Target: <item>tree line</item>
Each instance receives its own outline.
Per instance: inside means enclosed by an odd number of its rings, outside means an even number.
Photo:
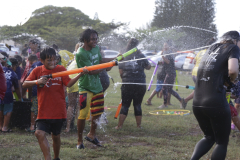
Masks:
[[[0,26],[0,40],[11,39],[18,43],[22,44],[27,43],[30,38],[37,37],[41,37],[45,42],[45,43],[50,45],[54,43],[58,45],[62,49],[66,49],[70,51],[73,51],[75,45],[78,41],[81,32],[88,27],[90,27],[98,31],[100,40],[100,45],[105,45],[114,50],[119,50],[125,47],[128,41],[132,36],[140,40],[142,49],[153,50],[160,50],[165,40],[169,39],[173,40],[177,50],[197,47],[205,45],[212,38],[217,36],[216,26],[213,22],[215,17],[215,4],[214,0],[155,0],[155,9],[154,16],[151,23],[147,23],[145,27],[139,28],[134,31],[128,30],[128,24],[123,22],[115,22],[105,23],[100,20],[97,13],[95,15],[93,20],[79,10],[72,7],[67,7],[45,6],[34,11],[30,19],[25,24],[12,27],[13,26]],[[120,28],[124,28],[125,32],[121,33],[115,31]],[[203,30],[193,29],[195,27],[212,31],[214,32],[207,32]],[[193,28],[180,27],[178,26],[189,26]]]

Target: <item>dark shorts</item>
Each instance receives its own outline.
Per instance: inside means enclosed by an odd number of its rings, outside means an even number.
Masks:
[[[59,135],[61,133],[61,129],[63,125],[63,123],[67,120],[65,119],[51,119],[53,120],[49,119],[38,119],[40,120],[36,120],[36,130],[41,130],[46,132],[50,134],[52,133],[54,135]]]

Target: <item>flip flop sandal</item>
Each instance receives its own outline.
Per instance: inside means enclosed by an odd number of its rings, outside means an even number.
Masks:
[[[83,144],[78,145],[76,146],[78,150],[79,149],[84,149],[85,148]]]
[[[30,130],[30,128],[29,128],[24,129],[28,132],[33,133],[35,133],[35,130]]]
[[[2,133],[7,133],[14,132],[10,129],[6,130],[8,131],[2,131]]]
[[[86,136],[85,139],[90,142],[100,147],[102,147],[102,146],[98,140],[99,139],[95,138],[93,140],[90,138]]]
[[[144,105],[150,106],[153,104],[144,103],[146,104]]]

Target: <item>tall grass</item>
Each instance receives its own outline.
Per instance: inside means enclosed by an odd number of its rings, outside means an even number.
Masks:
[[[190,159],[192,153],[195,145],[203,136],[203,135],[193,114],[191,106],[192,101],[189,102],[186,109],[191,111],[190,115],[182,116],[170,116],[152,115],[148,113],[151,111],[158,110],[157,107],[163,103],[163,99],[161,99],[154,97],[152,101],[153,106],[148,106],[144,105],[147,99],[150,95],[155,86],[152,86],[151,91],[146,92],[142,105],[143,114],[142,125],[142,129],[137,129],[132,105],[123,127],[120,131],[113,128],[117,126],[118,120],[114,120],[116,109],[111,106],[118,106],[121,99],[120,85],[115,88],[112,82],[106,93],[105,102],[105,106],[111,109],[106,110],[106,111],[109,124],[101,126],[104,128],[97,130],[97,137],[104,146],[105,147],[99,148],[84,140],[85,150],[76,150],[77,139],[76,128],[69,133],[61,133],[61,140],[62,144],[61,147],[60,156],[61,160],[97,159],[104,160],[119,159],[117,160],[146,159],[175,160]],[[32,159],[39,160],[44,159],[43,155],[34,134],[28,133],[22,130],[15,128],[13,133],[0,133],[0,160],[28,160]],[[239,150],[240,144],[239,133],[231,133],[227,156],[227,160],[235,160],[240,159],[240,154]],[[191,74],[181,71],[179,74],[179,85],[193,85]],[[117,67],[115,67],[108,73],[113,77],[115,82],[121,82]],[[179,87],[178,92],[181,97],[185,97],[192,91],[185,88]],[[179,109],[179,101],[172,96],[171,101],[173,105],[168,107],[170,109]],[[151,70],[145,72],[147,77],[147,83],[149,82],[153,71],[153,67]],[[53,158],[52,142],[51,137],[49,134],[47,137],[51,145],[51,153]],[[212,149],[202,159],[210,159],[212,151]],[[84,137],[87,134],[90,128],[88,121],[85,128],[87,132],[84,133]]]

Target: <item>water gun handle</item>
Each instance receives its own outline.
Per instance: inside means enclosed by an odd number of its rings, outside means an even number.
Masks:
[[[186,85],[186,88],[189,89],[195,90],[194,89],[196,88],[193,86]]]
[[[45,76],[41,76],[41,78],[44,77],[48,78],[47,79],[51,78],[51,75],[43,75]],[[44,87],[44,84],[40,84],[39,87],[42,88]]]

